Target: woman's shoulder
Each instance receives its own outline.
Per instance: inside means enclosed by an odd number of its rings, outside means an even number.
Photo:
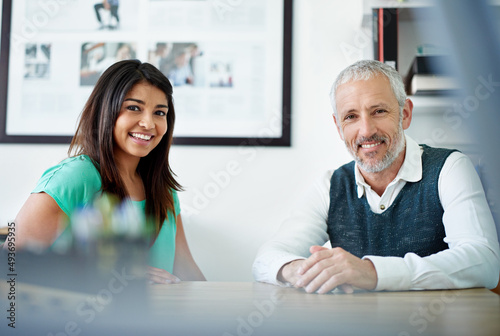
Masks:
[[[180,214],[181,211],[180,204],[177,192],[178,191],[172,188],[171,190],[174,206],[174,211],[176,216]]]
[[[100,175],[90,158],[86,155],[78,155],[80,156],[71,157],[66,159],[46,170],[43,174],[39,182],[39,183],[63,183],[67,184],[84,183],[100,183]]]
[[[99,192],[102,186],[100,174],[89,157],[85,155],[81,155],[73,157],[67,158],[56,165],[46,170],[42,175],[32,193],[45,192],[54,198],[59,205],[65,212],[69,212],[73,206],[88,202],[95,196],[95,193]]]

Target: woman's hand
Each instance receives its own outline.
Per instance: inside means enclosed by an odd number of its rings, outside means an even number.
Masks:
[[[173,284],[178,283],[181,281],[179,278],[165,270],[149,266],[148,267],[147,275],[151,284]]]

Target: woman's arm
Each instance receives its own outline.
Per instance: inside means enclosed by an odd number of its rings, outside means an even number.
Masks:
[[[183,227],[182,220],[179,214],[176,221],[177,230],[176,237],[176,247],[173,273],[182,280],[195,281],[204,281],[206,280],[203,274],[197,265],[192,256],[186,239]]]
[[[16,248],[25,248],[28,244],[33,243],[40,247],[49,247],[53,242],[57,236],[60,223],[67,217],[52,197],[47,194],[43,193],[35,193],[30,195],[18,214],[15,220],[16,230]]]

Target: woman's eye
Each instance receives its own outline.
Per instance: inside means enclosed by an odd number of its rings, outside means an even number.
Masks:
[[[344,120],[351,120],[355,118],[355,116],[351,114],[352,115],[347,115]]]
[[[131,105],[126,107],[128,108],[126,109],[133,111],[140,111],[139,107],[135,105]]]
[[[162,116],[166,116],[167,114],[166,112],[159,110],[154,113],[157,115]]]

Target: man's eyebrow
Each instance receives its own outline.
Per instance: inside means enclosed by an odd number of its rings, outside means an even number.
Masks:
[[[342,112],[346,114],[356,111],[358,110],[355,108],[350,108],[350,109],[343,111]]]
[[[388,104],[383,103],[380,103],[372,105],[371,104],[370,108],[374,108],[381,107],[386,108],[386,109],[390,107]]]
[[[379,108],[389,109],[390,107],[391,106],[385,103],[377,103],[369,106],[370,109]],[[347,114],[349,113],[358,111],[358,109],[353,107],[343,111],[339,111],[339,113]]]

